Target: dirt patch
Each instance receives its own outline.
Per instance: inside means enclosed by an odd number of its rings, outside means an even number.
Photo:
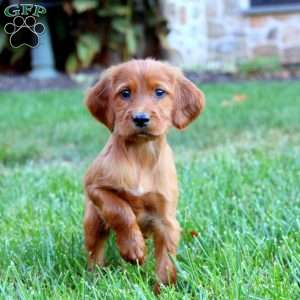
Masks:
[[[68,89],[75,88],[84,89],[96,82],[102,70],[90,70],[70,76],[60,73],[56,78],[41,80],[34,79],[27,75],[13,74],[0,75],[0,91],[24,91],[39,90],[62,89]],[[265,81],[274,80],[300,80],[300,71],[283,70],[275,73],[264,73],[252,74],[247,76],[239,74],[223,73],[199,72],[185,72],[185,75],[192,81],[198,84],[201,83],[220,83],[239,82],[253,80],[267,80]]]

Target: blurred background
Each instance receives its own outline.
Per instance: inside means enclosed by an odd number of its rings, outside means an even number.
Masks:
[[[281,78],[299,77],[300,49],[300,0],[218,0],[212,1],[196,0],[66,0],[16,1],[2,0],[0,4],[0,11],[4,11],[11,4],[10,17],[1,12],[0,27],[0,75],[22,74],[38,80],[59,77],[60,85],[63,74],[70,75],[73,81],[78,82],[88,81],[104,67],[132,58],[152,57],[171,61],[190,73],[192,80],[218,80],[234,76],[238,77]],[[38,34],[39,46],[32,48],[24,44],[13,48],[10,42],[11,34],[6,34],[5,25],[13,22],[14,18],[19,13],[23,18],[34,13],[35,4],[45,7],[46,13],[35,16],[36,22],[42,23],[45,27],[44,33]],[[19,30],[13,38],[22,41],[34,38],[28,30]],[[33,8],[22,15],[22,4],[33,3]],[[6,76],[2,77],[2,88],[11,87]],[[71,83],[65,80],[66,85]]]
[[[186,74],[206,95],[206,107],[204,113],[183,132],[170,129],[168,140],[175,154],[180,190],[180,198],[177,216],[182,228],[182,236],[176,263],[178,267],[178,287],[163,289],[162,300],[203,299],[250,299],[299,300],[300,272],[300,121],[300,0],[112,0],[16,1],[0,0],[0,294],[0,299],[75,299],[158,300],[151,291],[154,280],[153,247],[148,247],[148,259],[143,269],[123,264],[112,240],[108,242],[107,266],[95,276],[87,270],[82,234],[83,196],[82,181],[87,168],[105,144],[109,135],[108,130],[91,117],[84,105],[84,91],[96,80],[103,69],[111,65],[131,58],[152,57],[169,61],[183,69]]]

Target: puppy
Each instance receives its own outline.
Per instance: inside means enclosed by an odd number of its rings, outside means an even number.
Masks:
[[[101,78],[88,92],[86,98],[86,105],[92,115],[112,132],[106,145],[87,171],[84,184],[86,196],[86,202],[84,220],[85,245],[88,253],[89,266],[103,265],[104,255],[104,244],[111,230],[116,234],[116,243],[121,256],[127,261],[141,264],[144,262],[146,250],[144,238],[152,234],[154,241],[155,251],[157,280],[156,291],[159,292],[159,285],[175,283],[176,279],[176,270],[169,256],[175,256],[180,234],[180,227],[176,219],[176,210],[178,195],[178,189],[175,166],[172,152],[166,138],[167,131],[172,125],[179,129],[183,129],[197,117],[203,109],[205,101],[203,93],[176,68],[164,63],[150,59],[144,60],[134,60],[111,67],[105,71]]]

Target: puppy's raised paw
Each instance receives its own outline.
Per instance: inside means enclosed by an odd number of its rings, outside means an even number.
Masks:
[[[145,255],[145,244],[144,239],[140,230],[138,229],[134,229],[136,230],[130,230],[128,233],[124,234],[124,232],[121,234],[117,234],[117,245],[119,249],[120,253],[124,260],[131,263],[136,264],[136,263],[140,264],[140,265],[144,263]]]

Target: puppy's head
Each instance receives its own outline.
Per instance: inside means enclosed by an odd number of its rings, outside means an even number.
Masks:
[[[86,105],[93,116],[115,133],[131,140],[151,140],[166,133],[167,129],[172,125],[179,129],[183,129],[198,116],[203,109],[205,101],[203,93],[176,68],[164,63],[150,59],[144,60],[133,60],[110,68],[106,70],[96,85],[88,91],[86,99]]]

